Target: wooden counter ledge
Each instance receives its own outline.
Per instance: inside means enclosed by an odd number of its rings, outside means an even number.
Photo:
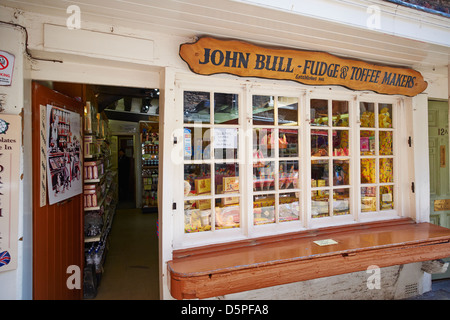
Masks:
[[[372,265],[383,267],[437,259],[450,256],[450,229],[426,223],[417,223],[407,218],[400,219],[310,230],[270,237],[265,237],[217,245],[174,251],[174,259],[168,262],[168,269],[170,276],[171,295],[177,299],[206,298],[278,285],[365,270]],[[320,246],[313,241],[333,239],[336,244]]]

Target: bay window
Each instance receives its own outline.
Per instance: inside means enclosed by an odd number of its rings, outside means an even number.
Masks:
[[[398,173],[399,154],[396,143],[406,130],[400,132],[397,127],[399,115],[406,112],[400,105],[398,98],[373,94],[364,95],[364,99],[352,92],[333,93],[323,90],[304,91],[281,87],[258,88],[254,90],[244,85],[220,90],[220,84],[212,90],[204,90],[205,86],[200,85],[192,90],[181,85],[177,103],[182,109],[182,132],[183,159],[178,176],[184,180],[183,207],[176,215],[174,248],[182,248],[245,239],[260,236],[299,231],[318,227],[347,224],[363,221],[397,218],[405,214],[400,210],[399,181],[408,179]]]

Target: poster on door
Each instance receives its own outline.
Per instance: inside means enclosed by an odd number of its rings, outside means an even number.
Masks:
[[[67,110],[50,105],[47,105],[47,184],[49,203],[51,205],[63,201],[82,193],[82,179],[81,174],[82,170],[81,155],[81,116],[77,113],[71,112]]]
[[[18,227],[19,213],[19,198],[20,168],[21,140],[22,134],[22,118],[18,115],[12,115],[0,114],[0,272],[17,268]]]

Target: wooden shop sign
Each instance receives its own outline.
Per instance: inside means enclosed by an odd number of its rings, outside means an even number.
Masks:
[[[289,49],[276,49],[263,47],[237,40],[224,40],[208,37],[202,37],[194,43],[185,43],[180,46],[180,55],[194,73],[205,75],[224,73],[245,77],[253,77],[284,80],[291,80],[308,85],[337,85],[346,87],[353,90],[368,90],[383,94],[398,94],[408,96],[414,96],[422,92],[427,88],[427,84],[420,73],[412,69],[380,65],[358,60],[343,58],[323,52],[318,52]]]

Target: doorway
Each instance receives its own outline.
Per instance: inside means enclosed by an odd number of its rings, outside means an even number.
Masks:
[[[54,82],[42,82],[39,86],[45,95],[33,90],[33,121],[37,134],[33,136],[33,165],[34,221],[34,258],[33,277],[35,281],[33,289],[35,299],[153,299],[159,299],[159,268],[158,213],[143,214],[140,201],[136,201],[143,192],[137,181],[142,180],[140,148],[139,122],[153,118],[159,127],[159,116],[153,106],[158,103],[157,89],[146,89]],[[82,142],[84,146],[80,156],[84,174],[82,194],[54,206],[40,207],[39,200],[40,185],[39,135],[40,105],[46,106],[52,104],[79,113],[82,118]],[[67,265],[78,265],[81,270],[81,289],[76,291],[66,289]],[[124,167],[119,168],[118,150],[122,150],[128,161]],[[114,122],[116,135],[110,134],[110,122]],[[119,187],[123,191],[119,200]],[[54,247],[52,252],[47,250]]]
[[[126,208],[136,207],[134,204],[136,195],[135,172],[135,164],[138,159],[135,159],[134,154],[134,146],[135,144],[133,136],[117,136],[118,144],[118,178],[119,198],[119,202],[122,208],[128,207]]]
[[[450,185],[449,154],[449,105],[447,101],[429,101],[428,106],[428,123],[429,145],[430,184],[430,222],[450,229]],[[433,279],[450,278],[450,270],[443,274],[433,274]],[[450,262],[450,257],[444,260]]]

